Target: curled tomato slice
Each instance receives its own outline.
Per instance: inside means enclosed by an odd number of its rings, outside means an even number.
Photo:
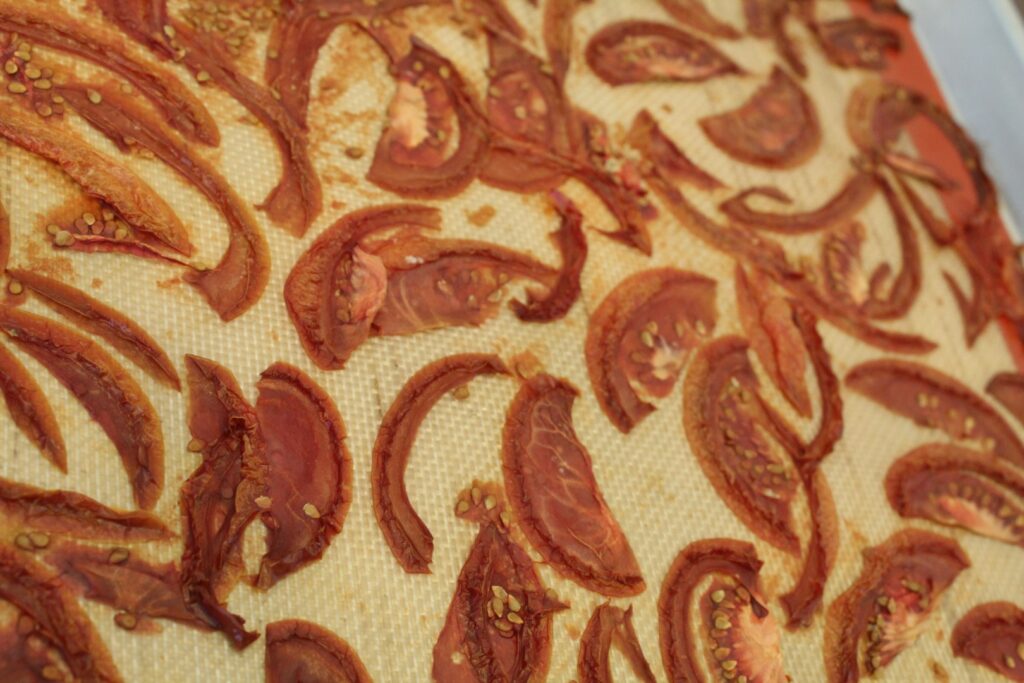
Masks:
[[[93,342],[60,324],[42,317],[8,308],[0,309],[0,329],[18,346],[46,367],[77,399],[104,431],[116,447],[131,483],[135,501],[142,509],[151,509],[159,499],[163,485],[163,440],[159,418],[151,403],[138,385],[117,362]]]
[[[825,668],[829,683],[855,683],[864,674],[870,675],[889,664],[900,652],[914,643],[942,595],[962,571],[970,566],[969,560],[955,541],[916,529],[904,529],[894,534],[881,544],[864,550],[862,570],[857,580],[830,605],[826,617],[824,651]]]
[[[626,433],[656,408],[647,399],[666,397],[674,387],[690,351],[714,330],[717,318],[715,282],[700,275],[671,268],[664,268],[640,272],[629,277],[608,294],[590,318],[585,348],[588,371],[596,397],[604,412],[619,430]]]
[[[955,656],[969,659],[1013,681],[1024,681],[1024,610],[1012,603],[1000,601],[986,603],[975,606],[958,621],[951,635],[951,646]]]
[[[690,183],[701,190],[714,190],[724,186],[720,181],[696,165],[674,142],[669,136],[662,131],[658,123],[648,110],[644,109],[637,113],[627,137],[627,142],[646,156],[658,159],[660,170],[673,180]]]
[[[933,443],[912,450],[891,465],[886,475],[885,486],[888,499],[894,510],[903,517],[926,519],[940,524],[964,528],[981,535],[1024,547],[1024,478],[1011,467],[1006,466],[988,455],[954,445]]]
[[[848,373],[845,380],[847,386],[895,413],[911,419],[917,424],[942,430],[954,439],[976,443],[982,451],[992,453],[1016,465],[1024,465],[1024,445],[1013,430],[995,410],[972,390],[958,381],[928,366],[907,361],[882,359],[859,364]]]
[[[724,75],[743,73],[737,65],[707,42],[670,25],[646,21],[623,21],[605,27],[596,33],[587,44],[585,54],[588,64],[598,77],[613,86],[628,84],[661,81],[699,82]]]
[[[167,354],[151,336],[139,325],[119,311],[97,300],[80,290],[36,272],[20,269],[10,269],[9,274],[35,293],[51,308],[79,326],[104,339],[139,367],[156,380],[175,389],[180,389],[180,381],[177,373]]]
[[[298,619],[289,619],[271,623],[267,627],[265,661],[265,679],[267,683],[312,683],[332,681],[339,683],[371,683],[372,679],[357,654],[351,646],[332,632],[318,625]]]
[[[39,449],[43,456],[63,472],[67,472],[66,457],[66,449],[62,435],[51,406],[42,390],[23,365],[5,348],[0,345],[0,388],[8,411],[19,430]]]
[[[467,87],[452,63],[413,36],[411,51],[394,64],[397,89],[388,108],[388,123],[378,142],[367,178],[376,185],[405,197],[418,198],[443,198],[458,194],[475,178],[480,169],[487,146],[487,134],[480,122]]]
[[[622,609],[606,603],[596,607],[581,637],[577,669],[580,683],[613,683],[609,661],[610,649],[614,646],[625,655],[635,676],[643,683],[655,683],[656,679],[644,655],[632,621],[632,607]]]
[[[404,474],[419,426],[439,399],[481,375],[509,374],[505,365],[497,356],[481,354],[463,354],[443,358],[422,368],[404,385],[382,421],[374,446],[371,476],[375,512],[378,524],[392,552],[407,573],[428,573],[433,549],[433,536],[413,508],[405,488]]]
[[[578,394],[576,388],[564,381],[545,374],[539,374],[524,382],[508,410],[503,432],[502,458],[505,484],[511,507],[529,541],[556,571],[588,589],[608,596],[626,596],[639,594],[646,588],[638,564],[626,537],[601,494],[593,470],[591,458],[572,427],[572,405]]]
[[[255,499],[266,495],[268,471],[265,453],[265,444],[256,413],[246,402],[236,381],[229,371],[214,362],[194,356],[186,356],[189,397],[187,418],[194,444],[202,451],[203,461],[182,485],[181,494],[184,546],[181,565],[182,590],[190,610],[211,627],[224,631],[238,650],[246,647],[258,637],[257,633],[245,631],[244,620],[228,611],[224,604],[227,595],[244,569],[242,558],[242,534],[261,509]]]
[[[766,607],[758,586],[758,574],[762,565],[752,544],[728,539],[709,539],[691,543],[676,556],[664,580],[658,602],[660,641],[662,658],[669,680],[698,682],[721,678],[731,680],[744,676],[750,682],[783,683],[788,679],[783,671],[779,629],[776,622]],[[706,676],[701,665],[702,660],[711,674]],[[706,585],[703,594],[696,593]],[[703,652],[698,655],[698,644]]]
[[[902,41],[898,33],[858,17],[815,22],[812,32],[828,58],[832,63],[845,68],[861,68],[882,71],[887,67],[886,54],[899,54],[902,47]]]
[[[563,83],[569,67],[573,50],[573,20],[575,13],[590,0],[549,0],[543,6],[542,35],[553,77],[559,84]]]
[[[775,67],[767,84],[757,90],[745,103],[735,110],[701,119],[699,123],[707,136],[716,146],[734,158],[747,163],[773,168],[792,168],[801,164],[815,152],[821,142],[821,128],[813,103],[796,81],[781,68]]]
[[[707,8],[702,0],[657,0],[662,8],[671,15],[674,19],[691,28],[708,34],[718,38],[729,39],[736,39],[742,36],[738,30],[715,17]]]
[[[267,549],[254,582],[259,588],[268,588],[284,577],[319,559],[342,528],[352,499],[352,462],[344,442],[346,435],[344,423],[330,396],[301,370],[279,361],[269,367],[260,375],[256,412],[264,439],[268,471],[267,495],[270,501],[256,500],[269,505],[261,515],[267,530]]]
[[[108,651],[88,617],[65,588],[59,577],[46,570],[44,566],[3,546],[0,550],[0,597],[18,609],[23,616],[19,619],[19,635],[24,639],[26,648],[32,649],[32,638],[37,642],[37,649],[53,649],[57,659],[73,680],[103,683],[120,683],[122,679]],[[33,673],[46,681],[46,676],[41,668]],[[58,675],[63,675],[58,664],[54,663],[48,671],[56,668]],[[22,661],[21,665],[31,669],[30,661]]]
[[[1024,375],[1018,373],[1004,372],[993,376],[986,386],[986,392],[991,395],[1024,426]]]

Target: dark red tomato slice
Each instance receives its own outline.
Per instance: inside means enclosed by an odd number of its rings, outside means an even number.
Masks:
[[[658,0],[662,8],[671,15],[674,19],[691,28],[708,34],[718,38],[729,39],[738,39],[741,35],[738,30],[715,17],[707,8],[702,0]]]
[[[837,304],[851,311],[860,310],[869,300],[872,294],[870,281],[862,264],[862,249],[865,239],[865,231],[862,223],[852,222],[832,229],[825,236],[821,243],[821,266],[823,286],[823,292]]]
[[[484,520],[459,575],[443,628],[433,649],[433,680],[449,683],[483,683],[491,681],[523,682],[544,679],[550,662],[552,614],[567,607],[546,592],[529,557],[498,525]]]
[[[398,204],[373,207],[347,214],[323,232],[295,264],[285,283],[284,296],[291,320],[309,357],[322,369],[341,369],[350,355],[370,335],[371,324],[384,302],[387,288],[387,272],[380,258],[368,252],[362,243],[369,235],[386,230],[408,228],[433,229],[440,227],[440,214],[436,209],[420,205]]]
[[[346,431],[342,418],[328,394],[300,369],[278,361],[269,367],[259,377],[256,410],[266,447],[269,507],[260,515],[267,529],[267,550],[262,559],[254,584],[261,588],[269,588],[282,578],[319,559],[342,528],[352,499],[352,461],[345,443]]]
[[[991,395],[1024,426],[1024,375],[1017,373],[1005,372],[996,374],[987,384],[986,391]]]
[[[870,675],[889,664],[899,653],[914,643],[942,595],[962,571],[971,564],[956,541],[917,529],[902,529],[879,545],[863,550],[863,568],[857,580],[829,606],[826,619],[824,642],[824,662],[829,683],[855,683],[863,674]]]
[[[713,332],[717,321],[716,282],[703,276],[671,268],[664,268],[640,272],[627,278],[607,295],[590,318],[585,348],[588,371],[596,397],[604,412],[619,430],[626,433],[656,408],[647,399],[666,397],[673,389],[691,350]]]
[[[866,172],[858,171],[844,183],[843,187],[829,200],[816,209],[794,213],[781,213],[760,210],[751,205],[750,199],[758,196],[788,205],[792,203],[791,196],[776,188],[768,186],[750,188],[723,202],[719,207],[723,214],[739,224],[750,228],[767,230],[784,234],[800,234],[816,231],[841,224],[853,217],[873,198],[878,188],[875,176]]]
[[[404,474],[418,428],[439,399],[481,375],[508,374],[508,369],[497,356],[482,354],[461,354],[440,359],[427,365],[410,378],[400,391],[381,423],[374,446],[371,478],[375,512],[378,524],[394,556],[408,573],[428,573],[433,550],[433,536],[412,506],[405,488]]]
[[[1024,547],[1024,478],[1014,470],[988,455],[953,445],[933,443],[912,450],[891,465],[885,479],[886,494],[893,509],[903,517],[926,519],[944,525],[961,527],[981,535]]]
[[[696,165],[661,129],[654,117],[645,109],[637,113],[627,137],[627,143],[641,151],[644,155],[659,159],[661,169],[670,179],[691,184],[702,190],[714,190],[725,186],[720,181]]]
[[[951,635],[951,644],[954,655],[971,660],[1013,681],[1024,681],[1024,610],[1012,603],[1000,601],[986,603],[975,606],[958,621]]]
[[[97,300],[80,290],[36,272],[20,269],[11,269],[9,274],[40,297],[45,304],[79,326],[104,339],[154,379],[175,389],[180,389],[180,381],[177,373],[167,354],[151,336],[139,325],[119,311]]]
[[[330,631],[314,623],[296,619],[289,619],[271,623],[267,626],[265,660],[265,683],[371,683],[372,679],[357,654],[349,644]]]
[[[39,450],[43,456],[54,464],[61,471],[67,473],[66,456],[66,449],[60,429],[50,404],[42,390],[20,361],[5,348],[0,345],[0,388],[8,411],[15,425]]]
[[[167,540],[175,536],[160,518],[150,512],[116,510],[82,494],[63,490],[45,490],[29,485],[0,478],[0,507],[8,521],[49,533],[62,534],[85,540],[130,542],[139,541]]]
[[[50,664],[35,672],[42,680],[55,680],[45,674],[51,672],[62,680],[67,675],[71,680],[101,683],[120,683],[122,679],[108,651],[88,617],[65,587],[59,577],[18,551],[0,546],[0,598],[14,606],[22,615],[19,619],[19,636],[24,639],[24,647],[30,650],[48,650],[54,655]],[[7,660],[11,653],[6,651],[0,657],[0,666],[8,666]],[[31,661],[23,661],[22,665],[32,670]]]
[[[66,579],[76,585],[86,598],[112,607],[119,611],[114,618],[115,623],[126,630],[152,631],[159,630],[153,619],[167,619],[205,631],[211,630],[209,626],[192,612],[184,602],[178,570],[173,563],[153,564],[122,548],[101,548],[65,543],[48,552],[45,559]]]
[[[614,646],[624,654],[636,678],[643,683],[655,683],[656,679],[644,655],[632,621],[632,606],[624,610],[606,603],[596,607],[581,637],[577,667],[579,683],[613,683],[609,660],[610,650]]]
[[[236,381],[229,371],[214,362],[194,356],[186,356],[187,382],[189,391],[188,422],[194,445],[202,452],[203,461],[181,487],[181,503],[184,546],[181,565],[182,590],[189,609],[211,627],[224,631],[236,648],[241,649],[252,643],[259,634],[244,630],[244,620],[228,611],[224,604],[227,596],[244,570],[242,558],[242,535],[261,509],[256,499],[268,495],[268,473],[264,441],[256,412],[246,402]]]
[[[638,564],[626,537],[604,499],[593,472],[591,457],[572,427],[572,405],[579,393],[571,384],[546,374],[539,374],[524,382],[508,410],[503,432],[502,460],[505,484],[512,510],[529,541],[556,571],[588,589],[608,596],[627,596],[639,594],[646,588]]]
[[[898,54],[903,47],[899,33],[858,17],[852,17],[815,23],[813,29],[814,35],[828,58],[832,63],[844,68],[860,68],[881,71],[887,67],[886,54]]]
[[[972,390],[958,381],[930,367],[908,361],[883,359],[864,363],[853,368],[845,378],[846,385],[895,413],[911,419],[919,425],[942,430],[952,438],[977,444],[982,451],[991,453],[1017,465],[1024,465],[1024,445],[1013,430],[997,412]]]
[[[745,525],[765,541],[789,553],[800,554],[800,541],[793,527],[791,504],[799,486],[797,473],[785,448],[773,438],[773,422],[765,411],[758,395],[759,383],[747,356],[748,343],[740,337],[728,336],[718,339],[701,348],[691,362],[685,381],[683,394],[684,426],[689,444],[706,476],[720,497]]]
[[[471,93],[451,62],[413,36],[411,50],[394,65],[397,90],[388,108],[388,123],[378,143],[367,178],[376,185],[405,197],[416,198],[442,198],[457,195],[475,178],[480,169],[487,146],[487,134],[475,112]]]
[[[698,82],[725,75],[743,73],[737,65],[707,42],[672,26],[655,22],[630,20],[609,25],[597,32],[588,42],[585,53],[588,64],[598,77],[613,86],[627,84],[663,81]]]
[[[737,109],[701,119],[699,123],[707,136],[717,147],[735,159],[751,164],[772,168],[794,168],[810,158],[821,144],[821,130],[814,104],[796,81],[781,68],[775,67],[767,84],[760,88],[743,104]]]
[[[658,604],[661,655],[669,680],[699,683],[711,680],[741,680],[742,676],[752,683],[785,683],[788,679],[784,672],[778,625],[766,607],[758,586],[758,574],[762,565],[752,544],[728,539],[709,539],[691,543],[676,556],[663,582]]]
[[[163,440],[159,418],[151,403],[138,385],[114,359],[96,344],[65,326],[42,317],[8,308],[0,309],[0,329],[18,346],[46,367],[76,398],[105,432],[117,449],[132,486],[135,501],[142,509],[151,509],[158,500],[163,488]]]
[[[790,301],[774,289],[773,282],[760,271],[753,270],[748,273],[739,265],[735,268],[736,282],[737,307],[741,324],[753,350],[763,365],[766,372],[786,399],[802,417],[810,417],[812,407],[805,377],[809,359],[800,332],[796,326]]]

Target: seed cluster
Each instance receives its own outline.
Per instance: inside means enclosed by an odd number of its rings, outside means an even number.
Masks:
[[[486,602],[486,613],[492,624],[503,635],[510,636],[525,623],[520,613],[524,604],[521,600],[501,586],[491,585],[492,598]]]
[[[50,537],[42,532],[35,531],[31,532],[24,532],[20,533],[15,537],[14,542],[15,546],[24,551],[31,552],[47,548],[50,543]]]
[[[3,65],[3,72],[8,82],[6,88],[9,93],[16,95],[25,95],[32,109],[43,118],[62,115],[65,110],[65,100],[63,96],[52,90],[59,78],[49,66],[40,66],[33,61],[33,46],[15,33],[11,33],[0,45],[0,61]]]
[[[892,640],[894,635],[898,637],[903,624],[907,619],[909,614],[922,614],[931,607],[930,588],[916,581],[904,577],[896,589],[880,595],[875,600],[876,613],[868,622],[866,633],[867,639],[864,660],[868,673],[873,673],[884,665],[885,660],[883,654],[888,653],[894,656],[901,648],[894,649]]]
[[[110,208],[103,204],[97,214],[90,211],[85,211],[64,227],[54,222],[49,224],[46,229],[47,233],[53,238],[53,243],[57,246],[62,247],[71,246],[79,235],[87,235],[100,236],[120,241],[128,240],[131,235],[130,225],[123,220]]]
[[[730,616],[730,612],[749,604],[752,598],[750,591],[731,577],[723,579],[725,587],[714,589],[709,596],[712,607],[710,615],[710,646],[713,659],[720,669],[718,673],[722,680],[732,683],[748,683],[748,676],[738,670],[739,662],[735,657],[731,647],[733,635],[731,631],[734,625]]]
[[[267,31],[281,12],[281,0],[236,0],[232,3],[192,0],[187,7],[182,10],[182,17],[194,30],[219,36],[230,54],[237,57],[245,50],[255,45],[253,35]],[[173,26],[164,26],[165,36],[172,41],[176,38],[176,32]],[[196,79],[204,82],[199,77],[206,72],[200,72]],[[208,73],[205,80],[209,80]]]

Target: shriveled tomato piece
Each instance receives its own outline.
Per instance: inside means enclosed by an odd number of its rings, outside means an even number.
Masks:
[[[1011,602],[999,601],[977,605],[964,615],[957,623],[951,635],[951,644],[954,655],[971,660],[1013,681],[1024,681],[1024,610]]]
[[[65,588],[58,576],[46,570],[44,566],[7,547],[0,547],[0,598],[11,604],[20,611],[19,634],[29,650],[51,650],[51,662],[36,672],[42,679],[53,680],[47,673],[52,672],[60,680],[68,677],[77,681],[94,681],[98,683],[120,683],[122,679],[105,645],[96,632],[92,623]],[[23,662],[31,669],[32,662]],[[31,642],[34,637],[36,648]]]
[[[766,413],[758,395],[759,383],[747,356],[748,343],[740,337],[727,336],[718,339],[701,348],[691,362],[685,381],[683,394],[684,426],[690,447],[716,492],[743,523],[761,538],[782,550],[795,554],[799,553],[800,541],[793,527],[791,504],[798,487],[797,474],[784,447],[774,440],[774,424]]]
[[[815,23],[813,33],[828,58],[832,63],[845,68],[863,68],[881,71],[887,67],[886,54],[899,54],[902,47],[900,35],[894,31],[858,17],[852,17]]]
[[[180,389],[180,381],[172,363],[166,353],[159,345],[143,328],[121,312],[93,298],[81,290],[36,272],[22,269],[11,269],[8,273],[37,295],[51,308],[78,325],[104,339],[157,381],[176,389]]]
[[[0,505],[6,521],[23,525],[44,532],[69,535],[79,539],[103,541],[145,541],[170,539],[174,535],[159,517],[149,512],[116,510],[82,494],[64,490],[45,490],[26,484],[0,478]]]
[[[999,373],[992,377],[986,386],[986,391],[991,395],[1024,426],[1024,375],[1017,373],[1005,372]]]
[[[654,683],[656,679],[644,655],[632,621],[632,606],[624,610],[606,603],[596,607],[581,637],[577,669],[580,683],[613,683],[609,662],[610,649],[614,646],[625,655],[637,679],[645,683]]]
[[[119,610],[113,621],[124,630],[152,631],[158,629],[153,619],[167,619],[207,632],[211,627],[189,610],[183,599],[179,574],[173,563],[153,564],[122,548],[108,549],[65,543],[48,552],[45,560],[59,571],[61,576],[76,584],[86,599],[104,604]]]
[[[658,0],[661,7],[679,22],[692,28],[719,38],[728,39],[735,39],[741,36],[738,30],[715,17],[707,8],[702,0]]]
[[[413,228],[431,229],[440,227],[440,213],[435,209],[421,205],[398,204],[374,207],[347,214],[322,233],[296,263],[285,284],[284,296],[292,322],[308,355],[322,369],[341,369],[354,349],[370,335],[372,321],[383,304],[387,287],[387,272],[381,259],[368,252],[362,245],[364,239],[375,233],[390,229]]]
[[[743,0],[743,7],[748,31],[751,35],[772,40],[778,54],[792,71],[801,78],[805,78],[808,73],[806,65],[794,42],[786,32],[786,23],[791,15],[797,14],[798,18],[804,18],[811,3],[803,2],[789,2],[789,0]]]
[[[381,423],[374,446],[371,476],[375,512],[378,524],[392,552],[407,573],[428,573],[433,549],[433,535],[413,508],[405,488],[404,473],[419,426],[439,399],[450,392],[465,385],[477,376],[509,373],[507,367],[497,356],[482,354],[461,354],[440,359],[422,368],[403,386]]]
[[[791,304],[786,298],[773,290],[773,282],[761,272],[753,270],[748,274],[741,265],[735,269],[737,302],[740,321],[753,349],[769,376],[784,396],[800,415],[808,418],[811,414],[811,402],[804,375],[808,364],[808,359],[801,335],[794,322]]]
[[[464,82],[452,63],[414,36],[411,50],[393,65],[397,89],[388,108],[388,123],[378,143],[367,178],[376,185],[406,197],[417,198],[439,198],[453,196],[466,187],[479,172],[487,145],[486,133],[473,109],[472,98]]]
[[[267,627],[265,661],[265,683],[371,683],[372,679],[357,654],[349,644],[332,632],[314,623],[296,619],[289,619],[271,623]]]
[[[567,607],[546,592],[530,559],[508,534],[492,521],[484,520],[459,575],[443,628],[433,649],[433,680],[455,683],[481,683],[498,680],[509,681],[543,680],[550,662],[551,646],[551,616]]]
[[[163,485],[163,441],[159,417],[143,391],[121,366],[95,343],[59,323],[31,314],[4,307],[0,312],[0,329],[17,345],[41,363],[72,393],[104,431],[116,447],[131,483],[135,501],[142,509],[151,509],[159,498]]]
[[[646,587],[638,564],[626,537],[604,499],[593,472],[591,457],[572,427],[572,405],[580,392],[569,383],[546,374],[539,374],[524,382],[508,410],[503,432],[502,458],[505,484],[512,509],[530,542],[556,571],[590,590],[612,596],[638,595]]]
[[[941,524],[960,527],[991,538],[1024,547],[1024,478],[1012,468],[985,454],[950,444],[932,443],[914,449],[892,464],[886,474],[885,485],[889,501],[895,511],[903,517],[926,519]]]
[[[244,631],[244,620],[228,611],[224,604],[227,595],[244,569],[241,553],[243,532],[260,510],[257,499],[268,494],[268,473],[264,440],[255,411],[247,404],[237,383],[229,371],[214,362],[194,356],[186,356],[187,380],[189,391],[188,422],[194,446],[203,452],[203,461],[181,487],[184,547],[181,565],[182,590],[189,609],[207,624],[225,633],[237,649],[243,649],[258,637],[257,633]]]
[[[733,158],[747,163],[773,168],[792,168],[806,161],[817,150],[821,140],[820,124],[813,103],[797,82],[782,69],[776,66],[767,83],[760,88],[743,104],[735,110],[703,118],[699,122],[704,132],[715,145]]]
[[[550,64],[553,78],[559,83],[563,83],[568,70],[573,52],[573,21],[575,13],[591,0],[549,0],[543,6],[542,36]]]
[[[977,444],[982,451],[990,452],[1017,465],[1024,465],[1024,445],[1013,430],[997,412],[972,390],[955,379],[928,366],[903,360],[883,359],[863,363],[852,369],[845,378],[846,385],[895,413],[911,419],[917,424],[942,430],[952,438]]]
[[[23,365],[5,348],[0,345],[0,392],[3,396],[7,409],[17,427],[40,451],[44,456],[63,472],[67,472],[66,457],[66,450],[59,426],[50,404],[42,390]]]
[[[752,544],[728,539],[708,539],[691,543],[676,556],[663,582],[658,604],[661,655],[669,680],[697,682],[721,678],[733,680],[743,676],[750,682],[783,683],[788,679],[783,670],[779,628],[766,606],[758,586],[758,574],[762,565]],[[702,661],[711,675],[703,674]],[[694,628],[695,621],[701,625],[699,630]],[[702,594],[696,593],[706,586]]]
[[[585,348],[589,376],[597,399],[606,415],[619,430],[626,433],[656,408],[647,399],[666,397],[672,390],[691,350],[714,330],[717,319],[715,282],[700,275],[672,268],[664,268],[639,272],[627,278],[608,294],[590,318]]]
[[[587,44],[585,55],[590,68],[603,80],[613,86],[626,84],[665,81],[698,82],[728,74],[739,74],[743,71],[726,56],[705,41],[672,26],[654,22],[630,20],[609,25],[597,32]]]
[[[276,362],[263,372],[257,385],[259,392],[256,409],[265,444],[268,473],[267,501],[259,499],[255,503],[270,505],[260,516],[267,527],[267,550],[262,559],[255,583],[258,587],[268,588],[285,576],[320,558],[336,534],[340,533],[352,499],[352,468],[351,457],[345,445],[346,429],[340,414],[328,394],[302,371],[286,363]]]
[[[696,165],[661,129],[651,113],[645,109],[637,113],[627,137],[627,143],[641,151],[644,155],[659,159],[660,169],[671,179],[691,184],[700,189],[713,190],[725,186],[720,181]]]
[[[863,550],[863,568],[857,580],[829,606],[825,623],[824,660],[829,683],[855,683],[864,674],[870,675],[889,664],[903,650],[913,644],[927,625],[928,618],[944,592],[971,562],[954,540],[916,529],[902,529],[879,545]]]

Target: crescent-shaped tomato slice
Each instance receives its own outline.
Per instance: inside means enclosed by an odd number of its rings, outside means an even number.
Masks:
[[[1000,601],[986,603],[975,606],[958,621],[951,635],[951,646],[955,656],[969,659],[1013,681],[1024,681],[1024,610],[1012,603]]]
[[[265,683],[371,683],[372,679],[354,649],[334,633],[314,623],[296,619],[289,619],[271,623],[267,626],[265,660]]]

